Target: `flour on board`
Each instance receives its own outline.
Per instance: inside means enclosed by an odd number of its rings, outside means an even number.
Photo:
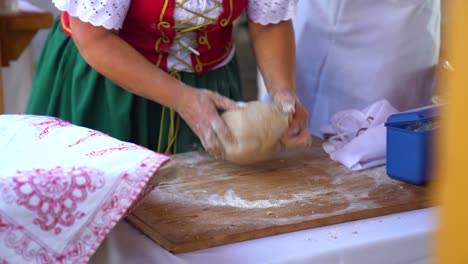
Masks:
[[[180,203],[190,203],[199,205],[220,206],[224,206],[241,208],[252,209],[272,208],[279,207],[301,201],[307,200],[308,198],[319,197],[327,193],[327,191],[321,190],[311,191],[292,194],[290,198],[286,199],[280,199],[276,198],[257,200],[250,201],[242,198],[232,189],[228,189],[224,194],[215,194],[207,195],[205,191],[198,190],[181,192],[171,186],[167,186],[164,188],[158,188],[154,190],[155,195],[159,201],[168,201]]]
[[[224,194],[220,195],[219,194],[203,195],[204,191],[191,191],[179,192],[176,188],[155,189],[156,199],[182,203],[192,203],[200,205],[221,206],[225,206],[241,208],[263,208],[280,207],[293,202],[297,199],[290,199],[279,199],[257,200],[251,201],[243,199],[232,189],[227,190]]]
[[[364,189],[354,188],[348,189],[344,182],[343,186],[337,186],[333,191],[322,189],[309,190],[296,193],[283,194],[281,197],[261,197],[264,199],[252,200],[247,200],[243,198],[233,189],[228,189],[222,193],[214,194],[204,190],[179,190],[177,187],[168,185],[163,188],[156,188],[153,193],[159,201],[165,201],[182,204],[190,204],[202,206],[208,206],[231,207],[247,209],[255,209],[276,208],[299,202],[302,203],[313,203],[319,207],[321,203],[342,204],[348,202],[348,205],[341,210],[364,209],[372,208],[376,206],[375,202],[368,200],[368,189]],[[372,179],[375,186],[389,183],[393,180],[385,175],[384,168],[379,168],[374,170],[368,170],[366,176]],[[341,181],[351,177],[364,177],[359,173],[353,173],[341,178]],[[340,175],[336,170],[334,173]]]

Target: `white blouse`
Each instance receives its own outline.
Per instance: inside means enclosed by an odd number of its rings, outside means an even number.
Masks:
[[[53,0],[53,2],[59,10],[66,11],[72,16],[77,17],[82,21],[90,23],[95,26],[102,26],[108,29],[120,29],[125,19],[131,0]],[[252,21],[263,25],[275,23],[291,19],[295,12],[296,0],[248,0],[247,11],[247,15]],[[174,17],[175,21],[183,20],[188,21],[183,25],[174,25],[180,28],[205,24],[208,19],[216,20],[222,11],[222,0],[189,0],[184,2],[183,0],[175,0],[177,4],[183,3],[181,7],[176,7],[174,11]],[[196,37],[195,33],[190,31],[178,35],[171,48],[173,55],[168,58],[168,68],[180,71],[193,71],[187,66],[191,65],[191,60],[190,56],[192,52],[196,54],[195,48],[189,45],[194,42]],[[219,67],[225,64],[232,58],[234,51],[232,51],[230,55]],[[193,16],[194,11],[196,13],[204,13],[205,17]]]

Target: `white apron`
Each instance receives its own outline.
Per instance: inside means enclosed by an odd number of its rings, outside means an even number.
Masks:
[[[427,105],[430,101],[434,82],[434,68],[438,61],[440,41],[440,0],[299,0],[294,22],[297,52],[297,93],[310,115],[309,124],[312,133],[319,136],[319,127],[328,124],[331,115],[344,109],[362,109],[379,100],[386,99],[400,111]],[[263,98],[266,93],[260,93]]]

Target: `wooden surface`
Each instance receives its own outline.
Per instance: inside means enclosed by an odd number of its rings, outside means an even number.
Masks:
[[[15,14],[0,15],[0,59],[2,67],[7,67],[12,60],[17,60],[26,47],[27,47],[38,30],[48,28],[52,25],[53,17],[51,13],[43,12],[20,12]],[[2,74],[0,70],[0,114],[4,112],[3,105],[4,101],[3,94],[3,89]]]
[[[315,143],[312,148],[284,153],[277,159],[252,166],[239,166],[211,159],[205,155],[197,152],[176,155],[172,158],[178,165],[163,177],[162,182],[127,219],[167,250],[177,253],[190,251],[257,238],[360,219],[406,211],[430,206],[428,191],[428,187],[420,187],[393,180],[386,175],[384,166],[360,172],[352,172],[333,161],[323,152],[319,143]]]

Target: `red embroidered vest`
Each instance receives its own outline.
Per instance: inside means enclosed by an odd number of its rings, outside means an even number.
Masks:
[[[171,46],[176,35],[177,31],[174,26],[175,22],[173,16],[174,11],[176,4],[175,0],[134,0],[132,1],[122,28],[119,33],[119,36],[131,45],[150,61],[162,69],[168,72],[167,61]],[[193,47],[201,55],[191,54],[191,59],[193,71],[199,75],[212,69],[224,61],[231,51],[234,45],[232,22],[238,17],[247,4],[247,0],[223,0],[223,10],[216,23],[200,27],[195,27],[191,30],[196,33],[196,41],[197,45]],[[65,11],[61,16],[61,25],[64,32],[70,36],[72,36],[69,26],[69,19],[68,15]]]

